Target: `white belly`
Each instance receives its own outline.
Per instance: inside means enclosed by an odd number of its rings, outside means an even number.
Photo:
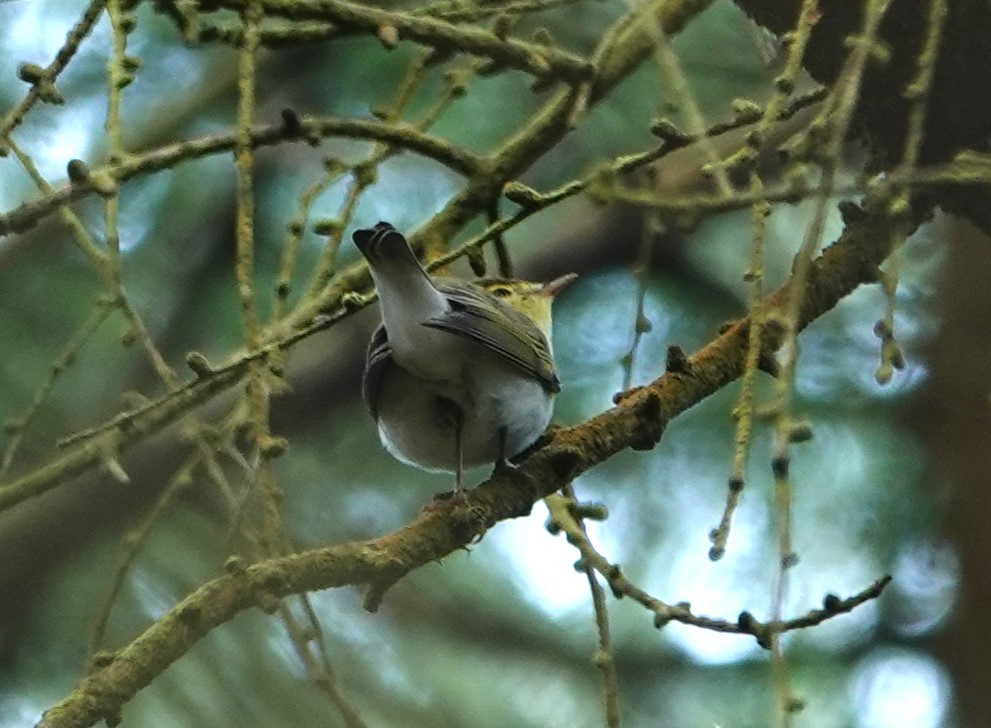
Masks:
[[[510,457],[523,451],[542,434],[551,419],[553,399],[535,379],[525,376],[515,367],[493,356],[470,364],[473,378],[444,382],[429,381],[413,376],[392,362],[382,379],[378,413],[379,434],[384,446],[398,459],[424,468],[449,471],[457,470],[457,448],[456,429],[459,418],[463,423],[461,438],[463,465],[467,467],[494,462],[500,457],[500,430],[505,429],[505,456]]]

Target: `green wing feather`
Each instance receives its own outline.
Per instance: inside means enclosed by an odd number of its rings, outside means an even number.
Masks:
[[[560,391],[560,383],[555,373],[553,361],[546,338],[533,321],[523,314],[508,306],[473,284],[461,282],[454,285],[435,280],[437,287],[447,298],[452,309],[441,316],[425,321],[423,325],[455,334],[476,341],[518,367],[526,373],[540,381],[548,392],[555,393]]]
[[[435,279],[436,286],[448,299],[452,309],[441,316],[424,322],[424,326],[445,331],[477,342],[505,359],[539,381],[549,393],[557,393],[561,389],[547,341],[542,332],[531,319],[493,297],[486,291],[470,283],[462,282],[452,285]],[[363,400],[374,418],[378,417],[378,395],[382,379],[388,367],[394,362],[385,327],[380,325],[374,333],[367,349],[365,371],[362,384]]]

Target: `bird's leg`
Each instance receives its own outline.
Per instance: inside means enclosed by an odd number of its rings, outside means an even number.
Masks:
[[[464,479],[465,461],[464,444],[465,415],[458,403],[445,397],[437,397],[437,405],[443,418],[454,433],[454,493],[451,495],[455,498],[462,498],[465,492]]]
[[[456,474],[455,487],[455,497],[457,498],[462,496],[464,492],[463,481],[463,445],[462,441],[463,429],[463,417],[457,416],[455,424]]]
[[[504,426],[499,428],[498,433],[499,442],[498,455],[493,473],[493,475],[508,471],[514,471],[518,469],[518,466],[512,463],[509,459],[507,452],[507,443],[508,433],[507,428]]]

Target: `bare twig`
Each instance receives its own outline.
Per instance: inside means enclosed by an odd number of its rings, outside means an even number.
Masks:
[[[844,599],[831,594],[824,597],[822,608],[814,609],[803,615],[785,620],[779,619],[764,623],[759,621],[748,612],[742,612],[735,621],[695,615],[687,602],[668,604],[644,591],[625,576],[619,566],[611,563],[592,546],[577,520],[569,514],[568,500],[562,496],[552,495],[546,498],[554,521],[567,536],[570,543],[578,549],[584,561],[606,579],[617,598],[629,597],[654,614],[654,627],[661,628],[673,621],[700,628],[723,633],[751,635],[766,649],[771,649],[772,640],[786,632],[815,626],[837,615],[849,612],[864,603],[877,598],[892,579],[889,575],[880,578],[860,592]]]
[[[598,637],[598,644],[592,661],[602,674],[605,720],[607,728],[618,728],[621,724],[621,714],[619,700],[619,684],[611,642],[608,613],[604,590],[598,579],[594,565],[583,558],[574,566],[585,573],[592,598],[594,616]],[[570,542],[572,532],[581,534],[581,538],[588,544],[588,538],[583,518],[578,512],[578,506],[572,484],[568,484],[561,489],[563,495],[553,494],[544,499],[551,515],[548,526],[552,533],[563,528],[562,523],[567,521]]]

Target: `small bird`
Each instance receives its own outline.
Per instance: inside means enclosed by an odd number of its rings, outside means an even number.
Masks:
[[[368,263],[380,301],[383,322],[373,335],[368,348],[363,381],[363,399],[377,423],[382,443],[398,460],[430,470],[455,472],[455,494],[463,493],[463,468],[494,462],[497,468],[514,467],[508,460],[534,443],[550,422],[554,394],[560,391],[550,345],[551,307],[555,295],[578,276],[572,273],[545,284],[507,279],[484,279],[474,282],[429,276],[417,259],[404,236],[388,223],[379,222],[375,227],[354,232],[352,239]]]

